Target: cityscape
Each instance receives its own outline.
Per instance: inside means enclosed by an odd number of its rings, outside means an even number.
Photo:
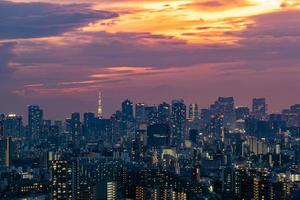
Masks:
[[[28,122],[23,121],[23,116],[11,113],[1,115],[0,126],[1,139],[0,144],[1,187],[0,199],[67,199],[94,200],[134,199],[138,200],[155,199],[169,200],[200,199],[244,199],[255,200],[270,199],[279,200],[300,199],[300,104],[292,105],[280,113],[269,113],[266,98],[253,98],[252,107],[237,106],[234,101],[234,97],[220,97],[207,108],[199,108],[197,104],[187,104],[181,99],[161,103],[157,106],[144,103],[134,103],[127,99],[122,102],[119,109],[109,118],[103,118],[103,94],[99,91],[99,98],[95,100],[96,113],[72,113],[64,121],[44,119],[44,110],[38,105],[28,105]]]
[[[300,0],[0,0],[0,200],[300,200]]]

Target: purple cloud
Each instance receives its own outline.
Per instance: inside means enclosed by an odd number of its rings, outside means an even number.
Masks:
[[[118,15],[115,13],[103,11],[95,11],[90,9],[88,4],[70,4],[66,5],[43,3],[16,3],[5,1],[0,1],[0,38],[4,39],[27,38],[33,38],[50,36],[57,35],[67,32],[91,22],[102,19],[112,18]]]
[[[54,102],[58,101],[67,104],[63,112],[68,112],[82,104],[91,109],[95,98],[92,94],[100,88],[105,91],[113,105],[107,105],[112,111],[122,98],[133,96],[138,96],[154,102],[154,98],[166,100],[173,97],[187,97],[188,101],[197,101],[199,94],[204,94],[201,100],[205,102],[211,102],[218,95],[232,95],[241,96],[242,103],[254,96],[263,96],[272,97],[277,107],[300,100],[300,96],[289,92],[294,90],[299,77],[300,49],[300,27],[297,22],[300,17],[300,13],[295,11],[288,11],[262,15],[254,17],[255,23],[244,30],[237,32],[227,32],[226,34],[238,38],[238,42],[232,45],[224,44],[206,45],[190,44],[172,37],[168,37],[146,33],[118,33],[96,32],[91,33],[76,31],[69,32],[59,37],[63,44],[45,40],[40,41],[32,40],[19,41],[14,49],[16,54],[13,58],[9,47],[1,47],[7,53],[0,56],[4,60],[2,65],[7,67],[9,60],[16,65],[12,79],[6,87],[25,98],[28,102],[37,99],[42,102],[47,102],[53,113],[61,111],[61,107],[56,109]],[[115,67],[150,68],[140,73],[135,74],[125,72],[122,77],[91,76],[95,74],[109,75],[113,73],[106,69]],[[291,96],[288,102],[282,98],[286,96]],[[63,82],[75,84],[58,84]],[[169,69],[177,72],[172,74]],[[54,94],[47,96],[47,92]]]

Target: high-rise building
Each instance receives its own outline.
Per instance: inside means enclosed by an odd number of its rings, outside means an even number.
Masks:
[[[189,107],[189,121],[193,122],[194,121],[198,121],[199,119],[199,109],[197,104],[190,104]]]
[[[80,113],[72,113],[71,116],[71,131],[72,135],[76,137],[80,135],[81,133],[81,126],[80,117]]]
[[[145,109],[146,105],[143,103],[139,103],[135,105],[135,116],[137,124],[144,123],[146,122],[146,113]]]
[[[209,127],[211,118],[211,113],[209,109],[201,109],[200,118],[200,127],[202,131],[208,132]]]
[[[0,136],[1,138],[4,134],[4,123],[5,115],[4,114],[0,114]]]
[[[22,132],[22,117],[15,114],[8,114],[3,121],[3,135],[5,136],[20,137]]]
[[[147,134],[147,145],[151,147],[162,148],[160,147],[165,147],[170,145],[170,129],[168,124],[154,124],[149,126],[148,125]]]
[[[116,182],[110,181],[106,181],[104,180],[97,184],[97,189],[96,200],[116,200],[117,198],[117,187]]]
[[[227,129],[232,131],[235,129],[235,125],[236,119],[234,109],[234,98],[232,97],[219,97],[217,101],[215,101],[215,103],[210,106],[210,111],[212,116],[216,117],[217,116],[222,118],[223,120],[223,127]]]
[[[129,100],[128,99],[122,102],[122,124],[121,131],[125,133],[126,135],[130,140],[134,138],[135,130],[134,120],[133,111],[133,103]]]
[[[43,121],[43,112],[41,108],[40,110],[40,107],[36,105],[30,105],[28,108],[28,124],[29,132],[30,136],[36,139],[37,139],[41,136]]]
[[[10,137],[6,137],[8,138],[4,138],[0,139],[0,167],[5,167],[10,168],[12,163],[13,155],[13,145],[12,138]]]
[[[0,138],[0,167],[6,166],[5,165],[6,149],[6,140],[4,138]]]
[[[122,103],[122,110],[123,116],[127,119],[132,119],[133,117],[133,103],[129,100],[128,99],[123,102]]]
[[[145,107],[145,110],[147,121],[148,124],[151,125],[158,123],[158,116],[157,107],[155,106],[149,106]]]
[[[51,120],[43,120],[43,126],[42,130],[43,134],[49,134],[51,130],[52,122]]]
[[[147,198],[147,192],[145,187],[137,186],[135,189],[135,200],[146,200]]]
[[[245,168],[236,168],[234,174],[234,196],[235,198],[233,199],[253,199],[255,194],[254,183],[255,173],[253,170],[249,170]]]
[[[253,199],[256,200],[260,200],[264,199],[269,200],[273,200],[274,198],[274,193],[272,185],[272,178],[270,174],[266,172],[260,172],[254,179],[254,194]]]
[[[98,118],[103,118],[103,104],[102,106],[103,103],[102,94],[103,93],[99,92],[98,105]]]
[[[210,110],[212,111],[212,114],[217,115],[225,114],[226,113],[230,113],[234,111],[234,98],[232,97],[219,97],[217,101],[215,101],[215,103],[210,106]]]
[[[171,107],[169,103],[164,102],[160,104],[159,103],[158,110],[158,122],[161,124],[169,124],[170,122],[171,111]]]
[[[265,119],[265,118],[267,114],[267,108],[266,99],[264,98],[254,98],[252,104],[252,116],[257,119],[261,120]]]
[[[182,143],[184,139],[185,128],[186,118],[186,105],[185,105],[183,100],[173,100],[172,103],[172,135],[173,143],[176,145],[180,146]]]
[[[89,137],[92,136],[93,132],[93,130],[95,123],[95,114],[90,112],[86,113],[84,113],[83,131],[83,133],[85,137]]]
[[[12,164],[13,148],[12,138],[11,137],[7,137],[6,140],[6,147],[5,162],[5,166],[8,168],[10,168]]]
[[[237,107],[236,109],[235,107],[236,120],[244,120],[249,117],[250,111],[248,107]]]
[[[55,120],[57,121],[54,121],[54,125],[57,129],[59,133],[61,133],[63,129],[63,122],[59,120]]]
[[[51,164],[51,181],[52,187],[51,185],[52,191],[52,198],[50,199],[57,200],[71,200],[73,199],[72,192],[73,187],[72,182],[72,164],[70,161],[60,160],[53,160]]]

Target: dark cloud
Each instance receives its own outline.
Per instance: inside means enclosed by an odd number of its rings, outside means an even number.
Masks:
[[[5,1],[0,1],[0,38],[10,39],[14,38],[28,38],[43,37],[57,35],[81,26],[87,23],[102,19],[112,18],[117,16],[117,14],[110,12],[91,10],[87,4],[72,4],[64,5],[44,3],[16,3]]]
[[[266,14],[260,15],[253,17],[253,19],[257,22],[247,27],[247,29],[246,30],[239,32],[234,33],[235,35],[244,37],[245,38],[260,38],[265,37],[263,38],[270,37],[278,38],[289,37],[299,37],[300,33],[300,24],[299,22],[300,14],[299,10],[287,10],[289,11],[284,11]]]

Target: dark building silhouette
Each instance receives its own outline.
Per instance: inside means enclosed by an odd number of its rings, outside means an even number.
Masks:
[[[28,107],[28,124],[29,132],[30,136],[34,138],[34,139],[38,139],[41,135],[43,122],[43,112],[40,108],[40,107],[36,105],[32,105]]]
[[[253,117],[260,120],[265,119],[267,112],[267,108],[266,99],[264,98],[254,98],[252,104],[252,113],[251,113]]]
[[[149,147],[153,147],[158,148],[165,147],[170,145],[170,134],[171,134],[169,125],[165,124],[156,124],[148,126],[147,133],[147,144]]]
[[[186,116],[186,105],[185,105],[183,100],[173,100],[172,103],[172,117],[171,115],[172,121],[172,135],[173,143],[178,146],[180,146],[182,143],[184,138],[183,138],[185,130]]]

